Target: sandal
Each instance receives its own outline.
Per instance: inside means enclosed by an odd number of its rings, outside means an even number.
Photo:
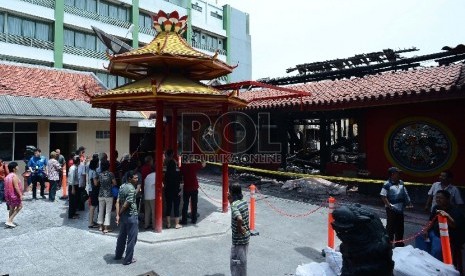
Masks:
[[[94,228],[99,228],[99,225],[97,224],[92,224],[94,225],[89,225],[88,227],[89,229]]]
[[[14,228],[17,226],[15,224],[8,222],[6,222],[5,225],[7,228]]]
[[[112,229],[107,229],[103,230],[103,232],[104,234],[114,231]]]
[[[178,224],[175,226],[175,229],[179,229],[183,227],[182,225]]]
[[[123,265],[129,265],[136,262],[136,260],[134,257],[131,262],[123,263]]]

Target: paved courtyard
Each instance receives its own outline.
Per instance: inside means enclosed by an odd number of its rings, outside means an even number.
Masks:
[[[32,201],[30,193],[26,195],[23,208],[15,221],[18,225],[15,229],[0,228],[0,274],[19,275],[140,275],[152,271],[159,275],[208,275],[212,276],[229,275],[229,258],[231,242],[230,213],[220,213],[220,204],[216,201],[221,198],[221,188],[210,181],[202,181],[201,185],[203,192],[199,190],[199,219],[196,225],[190,224],[181,229],[163,229],[162,233],[141,230],[135,250],[136,263],[124,267],[120,261],[113,261],[117,230],[114,225],[114,232],[105,235],[100,232],[87,229],[87,212],[81,212],[81,220],[67,220],[67,202],[62,200],[52,203],[47,200]],[[284,215],[306,214],[319,206],[290,200],[268,196],[257,200],[256,225],[259,235],[252,237],[249,248],[248,269],[249,275],[292,275],[299,264],[323,260],[320,252],[327,244],[327,207],[322,208],[307,216],[297,218]],[[406,236],[415,232],[422,226],[414,221],[406,222]],[[2,203],[0,213],[2,226],[7,216],[6,205]]]

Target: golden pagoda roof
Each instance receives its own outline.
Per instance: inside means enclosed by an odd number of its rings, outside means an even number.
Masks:
[[[154,18],[154,27],[158,32],[155,38],[148,44],[142,47],[121,54],[110,56],[110,63],[108,68],[111,74],[118,75],[134,79],[142,79],[156,72],[162,72],[173,71],[183,73],[189,78],[197,80],[207,80],[216,78],[231,73],[235,67],[228,64],[218,59],[218,53],[210,56],[191,47],[181,36],[187,26],[186,21],[188,16],[179,17],[178,13],[175,11],[168,15],[161,10]]]
[[[212,87],[203,84],[197,81],[191,80],[178,75],[170,75],[166,76],[160,75],[154,75],[154,76],[133,82],[117,88],[109,90],[105,93],[98,95],[97,97],[104,95],[122,95],[152,93],[155,85],[156,93],[183,94],[181,93],[220,95],[220,91]]]
[[[100,94],[94,95],[91,100],[93,107],[99,107],[108,108],[115,103],[119,109],[130,110],[152,110],[156,108],[156,102],[163,101],[168,108],[187,109],[191,110],[199,109],[203,110],[216,109],[220,108],[224,104],[228,104],[229,108],[247,106],[247,102],[237,97],[237,93],[225,93],[210,86],[208,86],[179,74],[170,74],[166,75],[160,74],[156,74],[144,79],[136,81]]]

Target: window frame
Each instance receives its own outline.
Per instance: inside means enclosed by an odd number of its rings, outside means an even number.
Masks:
[[[35,134],[35,142],[29,143],[37,147],[38,141],[38,135],[39,129],[38,122],[0,122],[3,123],[11,123],[12,125],[12,129],[10,130],[0,130],[0,134],[11,134],[11,140],[12,138],[11,144],[11,148],[8,150],[10,150],[11,160],[6,160],[5,156],[3,161],[8,161],[21,160],[23,159],[17,159],[19,158],[16,154],[16,150],[17,140],[16,138],[17,134]],[[29,131],[27,130],[23,130],[17,131],[17,124],[26,124],[35,124],[35,129]],[[20,157],[23,158],[24,156]]]

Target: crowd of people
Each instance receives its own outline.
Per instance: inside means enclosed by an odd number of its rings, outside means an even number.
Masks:
[[[115,173],[109,171],[110,163],[106,153],[95,153],[90,157],[86,157],[84,147],[79,147],[67,164],[59,149],[51,152],[49,160],[41,155],[41,149],[34,149],[33,155],[27,162],[26,169],[27,183],[22,183],[18,175],[18,165],[15,161],[7,164],[0,158],[0,203],[6,201],[9,212],[5,227],[16,228],[14,220],[22,208],[23,193],[31,186],[32,192],[32,199],[37,201],[37,187],[40,186],[40,196],[45,199],[45,182],[49,183],[49,201],[56,202],[56,191],[62,184],[63,171],[67,171],[68,198],[69,202],[68,219],[80,219],[78,212],[85,210],[85,205],[89,205],[88,228],[97,228],[104,234],[112,231],[111,226],[112,211],[116,211],[116,224],[121,224],[114,259],[121,259],[125,250],[127,252],[122,264],[130,264],[134,262],[133,254],[139,229],[139,221],[143,221],[143,228],[147,230],[153,227],[153,213],[155,205],[155,166],[153,158],[149,155],[144,158],[142,166],[138,159],[125,154],[121,160],[117,161]],[[450,171],[443,171],[439,177],[439,181],[434,183],[429,190],[424,210],[430,213],[430,227],[424,230],[423,235],[417,237],[415,243],[417,247],[428,252],[437,259],[442,260],[441,242],[438,222],[436,218],[439,214],[447,219],[453,260],[454,264],[459,271],[463,270],[461,263],[461,250],[465,240],[465,218],[460,208],[464,203],[457,186],[452,185],[453,176]],[[170,228],[174,218],[174,228],[179,229],[188,223],[188,209],[191,208],[190,222],[196,225],[199,184],[197,178],[198,171],[207,165],[203,162],[187,162],[180,165],[170,149],[165,152],[163,164],[163,193],[165,204],[165,227]],[[389,239],[395,246],[404,246],[404,213],[406,208],[413,208],[409,194],[401,178],[401,170],[392,166],[388,171],[388,179],[382,187],[380,194],[386,209],[387,224],[386,228]],[[236,275],[246,274],[248,245],[250,234],[248,227],[248,211],[247,202],[243,200],[240,184],[231,184],[228,195],[231,206],[232,225],[231,274]],[[183,201],[181,213],[179,207]],[[139,216],[142,211],[145,215]]]
[[[112,211],[116,211],[116,223],[121,224],[116,253],[116,259],[120,259],[126,246],[126,256],[122,264],[130,264],[136,260],[132,258],[135,242],[137,238],[139,221],[143,221],[146,230],[153,227],[153,213],[155,205],[155,166],[153,158],[149,155],[144,158],[145,163],[141,165],[138,159],[126,153],[116,164],[116,169],[114,173],[110,171],[110,164],[107,153],[95,153],[90,157],[86,155],[85,147],[80,146],[67,162],[59,149],[50,152],[49,159],[42,155],[39,148],[31,148],[32,157],[26,159],[26,169],[23,176],[28,182],[22,183],[18,175],[18,165],[15,161],[7,164],[0,159],[0,203],[5,200],[10,213],[4,226],[15,229],[14,219],[21,209],[23,197],[27,191],[32,191],[32,200],[37,200],[37,188],[40,188],[40,197],[46,200],[46,182],[49,183],[48,201],[56,202],[56,193],[62,184],[63,174],[67,173],[68,201],[68,219],[80,219],[79,212],[85,211],[85,206],[88,205],[89,218],[88,223],[88,228],[96,228],[104,234],[112,231],[111,226]],[[174,228],[178,229],[187,224],[187,211],[190,205],[192,210],[191,221],[194,225],[197,219],[198,187],[197,172],[206,166],[206,163],[186,163],[180,166],[172,150],[165,151],[163,185],[165,201],[165,228],[171,228],[171,214],[174,213]],[[182,208],[182,219],[180,209],[181,197],[184,201]],[[139,212],[144,212],[146,216],[139,216]]]
[[[414,246],[429,253],[439,260],[443,260],[441,241],[439,227],[438,215],[444,216],[447,220],[451,252],[454,266],[463,276],[462,256],[461,252],[462,248],[465,243],[465,217],[462,210],[464,203],[459,190],[456,186],[452,185],[453,175],[451,171],[445,171],[440,174],[438,182],[433,183],[428,192],[428,196],[424,210],[430,214],[428,226],[421,235],[416,238]],[[393,244],[393,246],[404,246],[404,212],[406,208],[413,208],[412,203],[407,190],[403,182],[400,178],[401,170],[395,167],[388,168],[388,179],[383,186],[380,193],[381,197],[386,209],[386,215],[387,221],[386,228],[389,239]]]

